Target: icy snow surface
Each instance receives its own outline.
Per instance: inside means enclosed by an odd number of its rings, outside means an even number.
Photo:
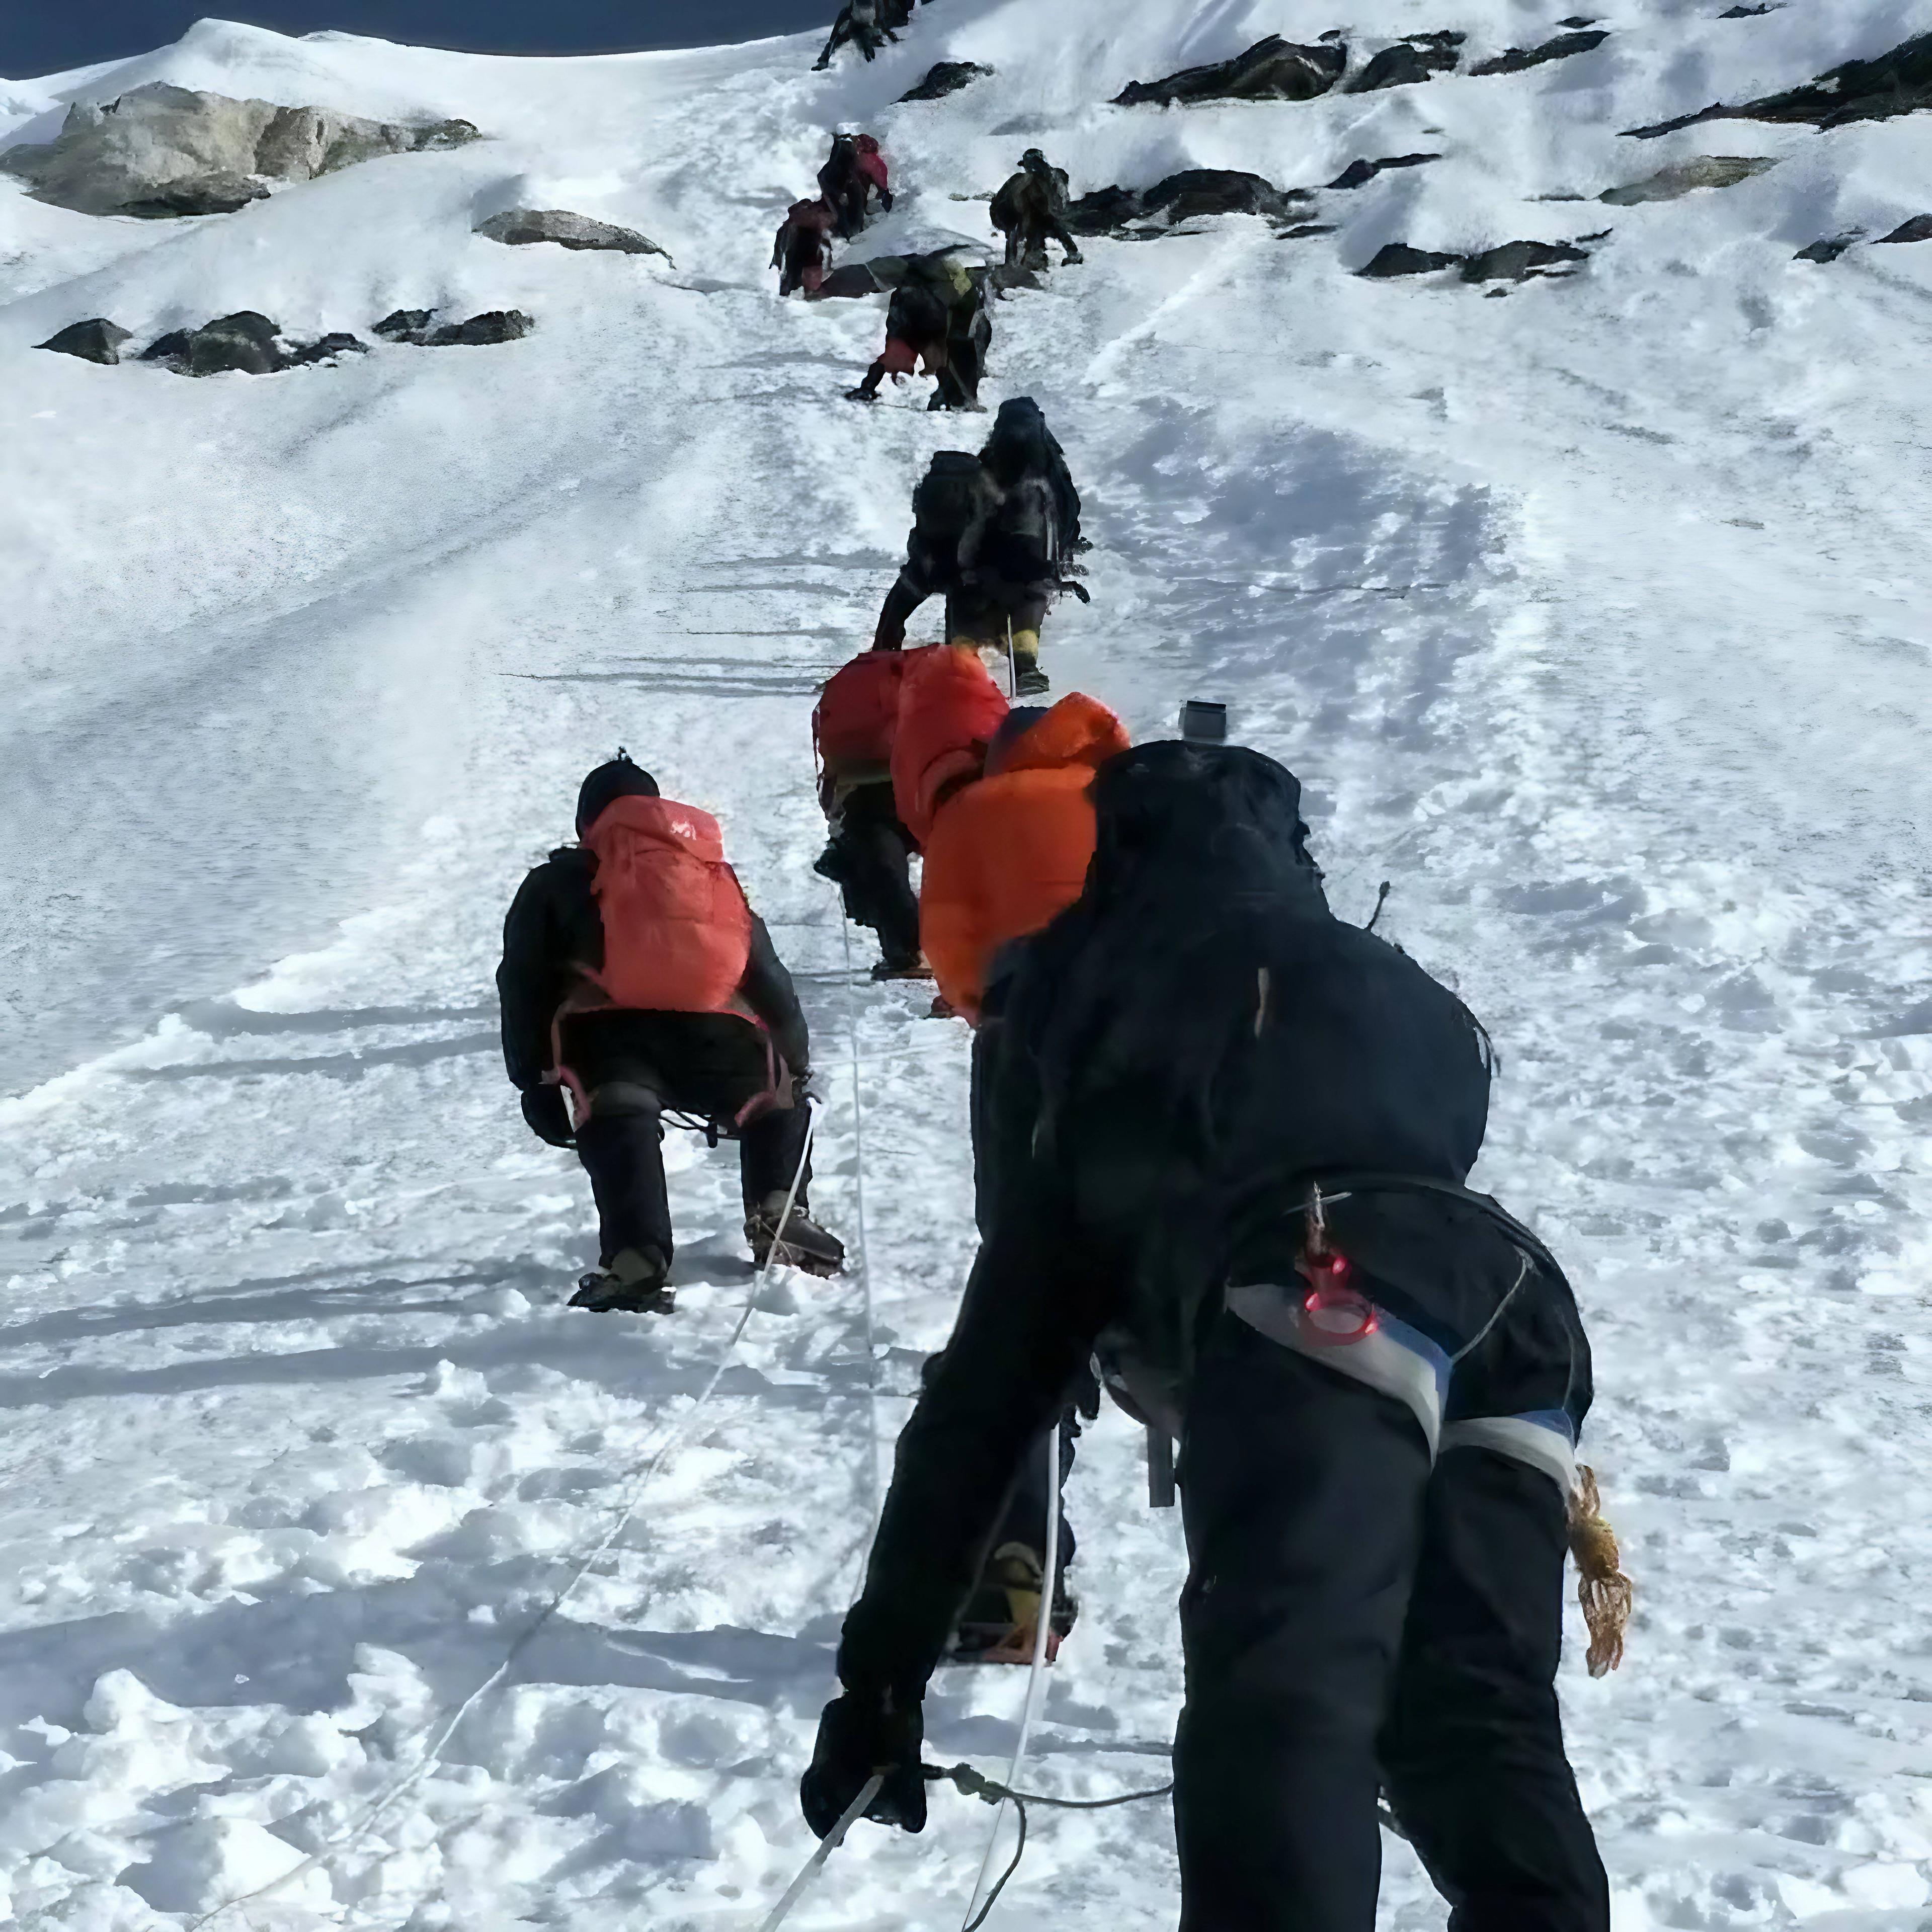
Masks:
[[[0,84],[0,143],[152,79],[374,116],[462,115],[490,138],[448,153],[385,158],[274,195],[232,217],[162,224],[94,220],[0,185],[0,1882],[28,1925],[116,1931],[186,1924],[340,1839],[395,1782],[608,1528],[633,1480],[708,1376],[748,1289],[728,1156],[672,1147],[682,1302],[676,1320],[592,1319],[562,1300],[586,1256],[587,1190],[569,1160],[524,1132],[497,1061],[491,980],[497,926],[522,868],[566,834],[581,772],[620,742],[718,814],[754,897],[801,980],[829,1095],[815,1199],[856,1249],[862,1096],[868,1358],[862,1279],[774,1284],[718,1395],[644,1491],[634,1520],[439,1758],[354,1841],[282,1891],[218,1922],[260,1927],[750,1928],[810,1842],[794,1787],[922,1354],[943,1338],[970,1252],[964,1037],[861,974],[814,856],[812,693],[869,632],[929,452],[978,426],[920,413],[923,385],[862,412],[839,399],[879,336],[880,304],[778,305],[765,263],[842,120],[881,134],[916,232],[983,233],[982,203],[1026,145],[1070,170],[1075,190],[1232,166],[1318,188],[1353,159],[1438,151],[1444,159],[1321,199],[1334,232],[1284,241],[1247,218],[1147,242],[1096,242],[1085,265],[1001,305],[989,396],[1038,395],[1088,493],[1091,610],[1063,608],[1049,636],[1058,686],[1168,729],[1180,700],[1231,704],[1237,736],[1287,760],[1308,784],[1317,843],[1345,913],[1364,917],[1385,877],[1389,929],[1461,988],[1505,1057],[1489,1150],[1476,1179],[1534,1222],[1580,1286],[1598,1348],[1589,1447],[1638,1582],[1640,1615],[1622,1674],[1598,1684],[1564,1667],[1567,1722],[1622,1927],[1916,1928],[1932,1896],[1925,344],[1932,244],[1797,250],[1932,207],[1932,118],[1825,132],[1720,121],[1656,142],[1618,130],[1791,85],[1932,28],[1929,0],[1802,4],[1725,21],[1716,0],[1627,0],[1593,54],[1367,95],[1172,111],[1108,106],[1126,81],[1340,24],[1306,0],[943,0],[876,66],[808,71],[815,41],[658,56],[512,61],[202,23],[178,46],[109,70]],[[1086,1609],[1053,1678],[1034,1778],[1072,1795],[1160,1781],[1179,1693],[1173,1601],[1182,1573],[1174,1518],[1143,1508],[1138,1440],[1119,1417],[1084,1444],[1070,1500]],[[517,344],[194,382],[30,346],[87,316],[160,332],[248,307],[296,334],[369,326],[395,307],[522,308],[536,332]],[[1090,1929],[1171,1924],[1176,1887],[1164,1809],[1046,1820],[996,1925]],[[916,1840],[861,1827],[793,1924],[947,1928],[958,1923],[991,1814],[947,1793]],[[1351,274],[1388,240],[1454,251],[1607,230],[1582,274],[1491,298],[1450,278],[1376,282]],[[1358,60],[1402,32],[1456,28],[1466,62],[1556,33],[1559,0],[1364,0],[1349,21]],[[637,226],[664,244],[657,261],[506,248],[472,237],[472,221],[514,202]],[[989,1762],[1010,1748],[1023,1688],[1017,1672],[944,1678],[930,1712],[934,1755]],[[1778,164],[1742,185],[1641,206],[1576,201],[1704,154]],[[1443,1913],[1406,1852],[1392,1846],[1386,1922],[1423,1927]],[[997,76],[934,104],[890,106],[934,61],[966,58]]]

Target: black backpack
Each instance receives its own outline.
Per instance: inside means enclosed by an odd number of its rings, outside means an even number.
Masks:
[[[969,452],[943,451],[934,455],[928,471],[915,489],[913,501],[915,524],[908,548],[920,550],[929,566],[949,581],[957,578],[962,542],[995,508],[999,495],[976,456]]]
[[[1064,553],[1054,492],[1048,479],[1030,472],[1004,490],[980,550],[980,560],[1010,584],[1032,584],[1057,580]]]

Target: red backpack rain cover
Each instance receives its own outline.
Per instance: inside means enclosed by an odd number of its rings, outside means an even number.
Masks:
[[[983,766],[986,749],[1009,708],[1008,701],[973,649],[935,645],[910,653],[892,754],[892,776],[898,816],[922,848],[930,830],[939,791],[952,781],[977,778]]]
[[[747,968],[752,916],[741,886],[724,858],[720,828],[710,814],[667,799],[628,796],[614,801],[598,818],[582,840],[598,862],[592,889],[598,904],[604,940],[604,967],[590,976],[615,1006],[632,1009],[692,1012],[734,1010],[733,998]]]
[[[908,658],[902,651],[866,651],[840,668],[824,686],[813,718],[814,739],[822,761],[828,772],[862,766],[886,767],[890,760]]]

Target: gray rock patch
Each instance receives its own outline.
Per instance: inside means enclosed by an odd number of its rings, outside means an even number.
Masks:
[[[549,243],[572,250],[612,251],[633,254],[656,254],[670,260],[668,251],[638,232],[567,211],[518,208],[500,212],[478,224],[474,232],[490,239],[513,246]]]
[[[71,324],[37,347],[107,366],[118,364],[120,346],[130,339],[131,333],[106,318],[94,318]]]

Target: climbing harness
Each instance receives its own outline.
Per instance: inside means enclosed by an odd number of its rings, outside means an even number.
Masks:
[[[817,1113],[807,1100],[807,1123],[800,1158],[766,1258],[756,1266],[744,1306],[705,1386],[635,1477],[612,1524],[557,1592],[518,1635],[500,1664],[468,1694],[434,1735],[418,1761],[376,1796],[346,1830],[272,1881],[219,1904],[190,1922],[188,1932],[197,1932],[230,1911],[278,1893],[298,1877],[328,1864],[334,1856],[360,1842],[383,1815],[433,1770],[465,1718],[491,1690],[508,1681],[517,1663],[631,1523],[652,1479],[683,1440],[724,1378],[749,1322],[802,1184],[815,1135]]]

